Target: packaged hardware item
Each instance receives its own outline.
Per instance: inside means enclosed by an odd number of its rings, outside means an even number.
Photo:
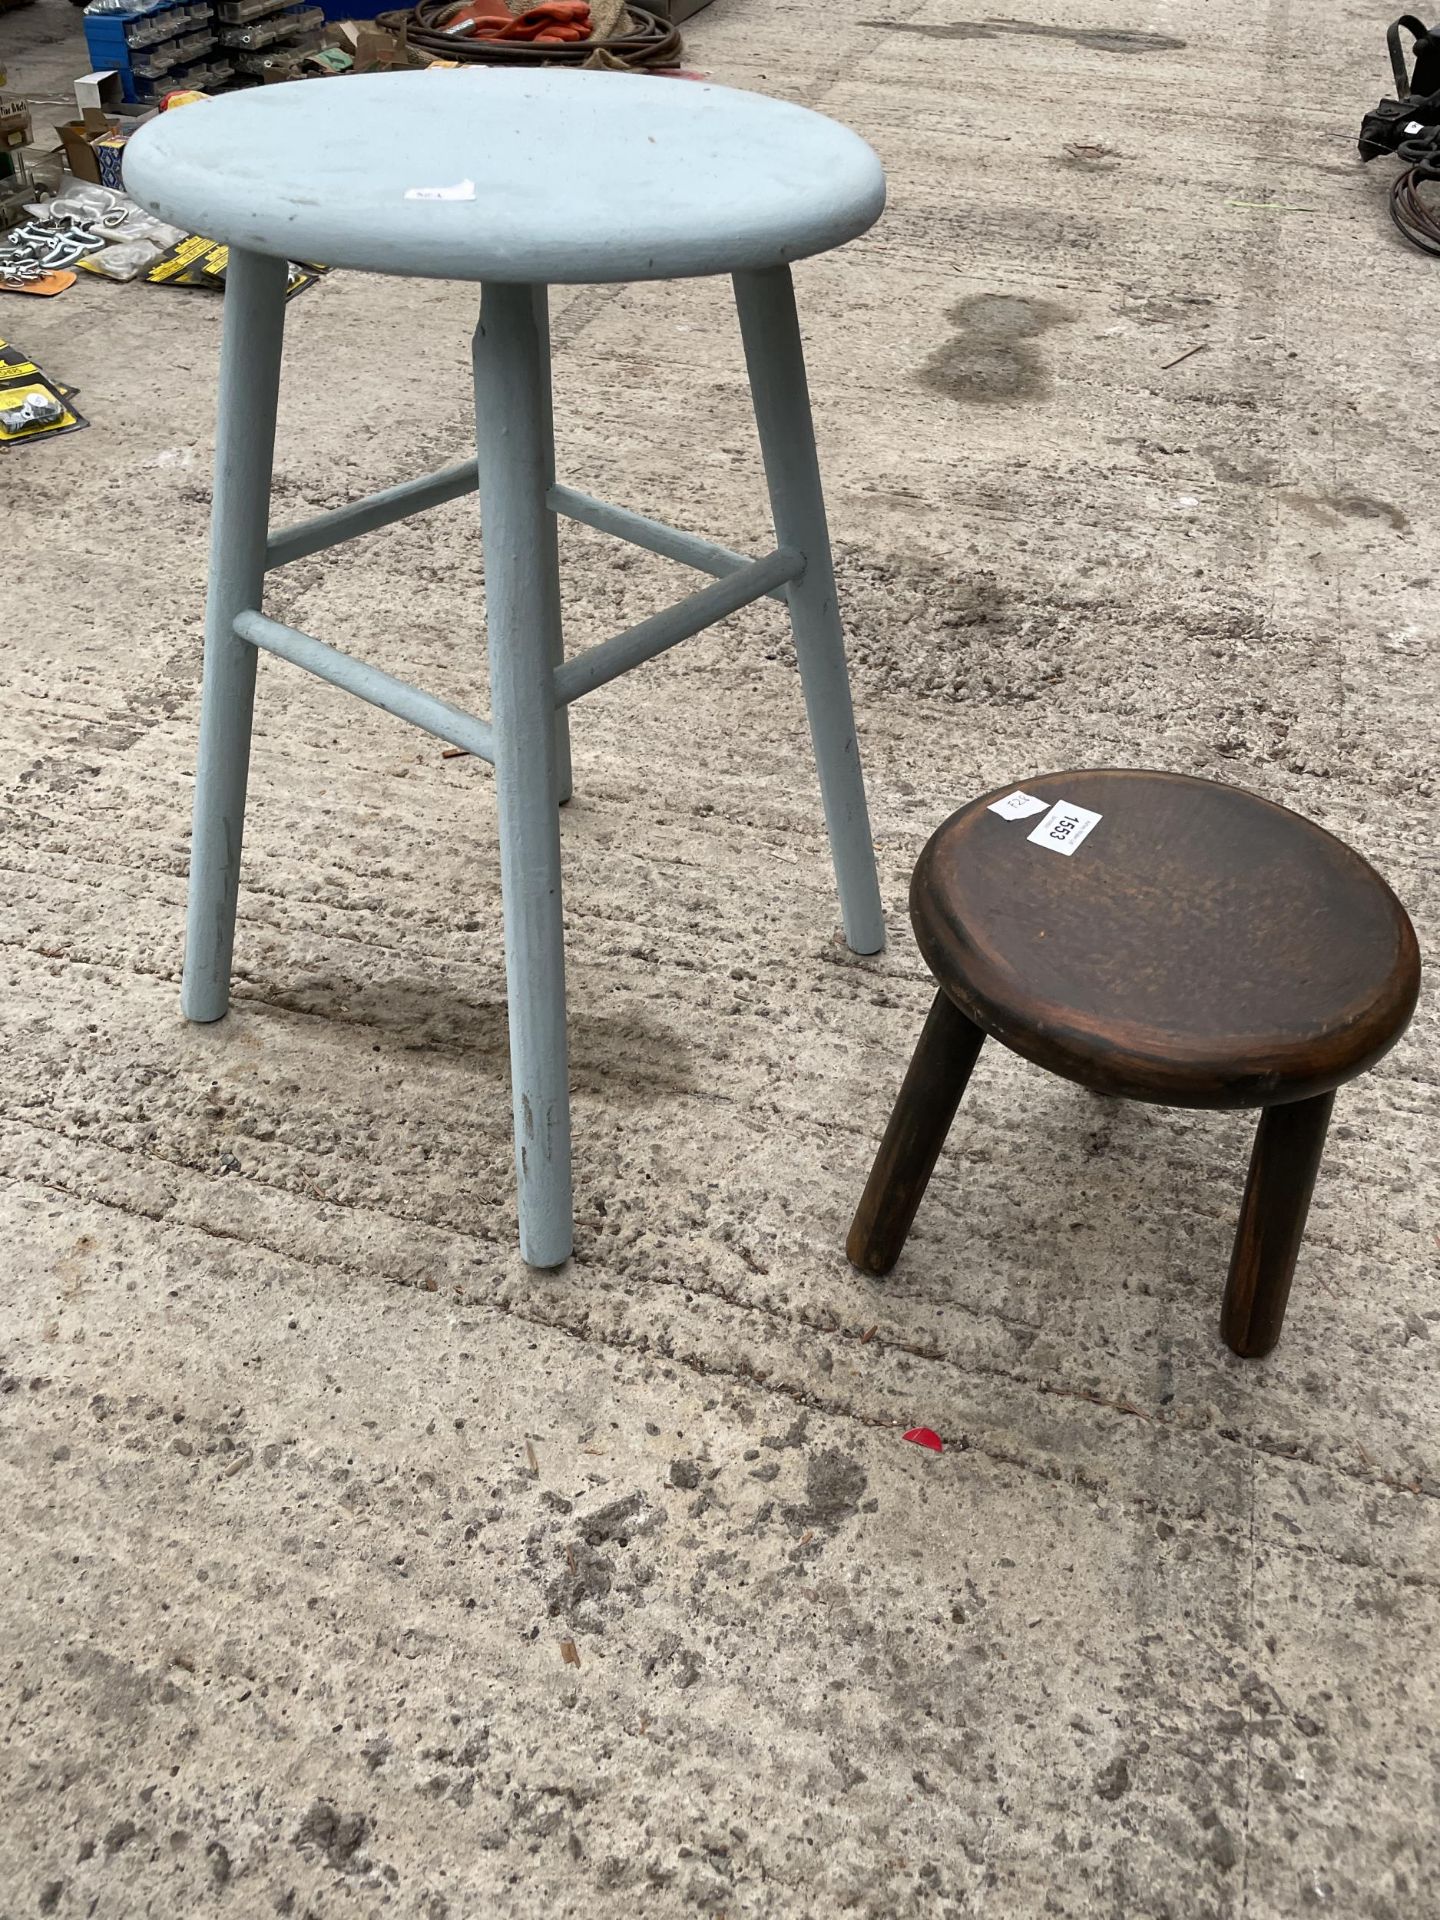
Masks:
[[[0,338],[0,448],[83,428],[89,423],[68,404],[68,390],[54,383],[18,348]]]
[[[142,276],[148,284],[219,288],[223,287],[229,252],[228,246],[198,235],[188,235],[164,251]],[[310,263],[290,263],[287,300],[310,288],[329,269]]]

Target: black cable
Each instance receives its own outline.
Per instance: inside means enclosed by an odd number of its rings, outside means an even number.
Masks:
[[[682,48],[680,33],[672,24],[639,7],[627,6],[628,17],[635,23],[634,30],[597,40],[541,44],[471,39],[446,33],[442,26],[455,10],[456,0],[420,0],[412,9],[379,14],[377,23],[401,36],[406,43],[439,57],[466,63],[509,64],[583,64],[598,52],[621,64],[637,68],[677,64]]]
[[[1436,182],[1440,177],[1433,170],[1417,166],[1409,168],[1395,179],[1389,193],[1389,210],[1392,220],[1404,239],[1416,249],[1440,258],[1440,205],[1432,205],[1422,197],[1421,186],[1427,182]]]

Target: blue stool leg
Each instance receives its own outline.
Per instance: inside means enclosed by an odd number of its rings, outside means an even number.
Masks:
[[[545,539],[547,475],[544,337],[532,288],[519,284],[486,283],[474,343],[479,489],[485,558],[488,635],[496,763],[521,1253],[533,1267],[556,1267],[568,1258],[572,1245],[571,1161],[553,658],[554,549]]]
[[[806,571],[788,587],[789,607],[848,944],[858,953],[876,953],[884,947],[885,931],[857,741],[798,322],[788,268],[736,273],[734,289],[778,544],[800,550],[806,557]]]
[[[555,483],[555,473],[548,288],[540,284],[532,288],[541,362],[542,440],[547,488]],[[546,509],[542,536],[547,578],[553,588],[539,612],[547,626],[551,665],[558,667],[564,660],[563,622],[559,594],[558,515]],[[557,792],[560,805],[572,798],[573,788],[568,707],[561,705],[555,709]]]
[[[261,607],[287,274],[285,261],[232,249],[226,274],[198,760],[195,791],[182,1008],[191,1021],[214,1022],[227,1012],[244,819],[257,654],[231,630],[237,614]]]

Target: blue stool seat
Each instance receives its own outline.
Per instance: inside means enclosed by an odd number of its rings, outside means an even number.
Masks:
[[[778,266],[840,245],[871,227],[884,207],[884,175],[873,151],[851,131],[803,108],[759,95],[675,79],[552,69],[519,73],[483,68],[305,81],[302,113],[291,86],[267,86],[159,116],[128,143],[124,164],[126,191],[169,222],[230,244],[291,259],[406,276],[551,284],[675,278]]]

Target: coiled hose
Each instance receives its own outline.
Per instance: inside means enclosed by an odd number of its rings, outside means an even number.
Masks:
[[[403,36],[405,41],[423,52],[464,63],[581,65],[600,54],[604,64],[641,68],[677,64],[682,48],[681,35],[671,23],[638,6],[626,7],[634,29],[597,40],[546,44],[468,39],[444,32],[444,24],[455,9],[456,0],[420,0],[412,9],[379,14],[377,24]]]
[[[1389,195],[1389,210],[1394,224],[1410,245],[1433,256],[1440,256],[1440,202],[1427,201],[1421,194],[1421,184],[1428,182],[1433,186],[1440,182],[1440,166],[1432,159],[1428,164],[1413,165],[1393,181]]]

